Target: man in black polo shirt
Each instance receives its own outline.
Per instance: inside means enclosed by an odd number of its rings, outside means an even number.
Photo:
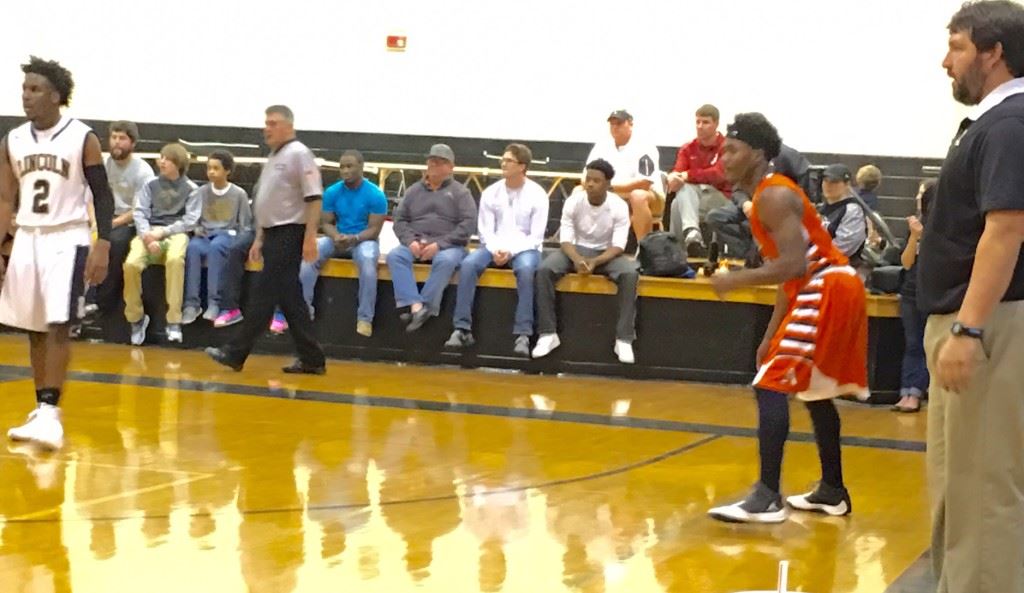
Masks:
[[[258,181],[254,209],[256,235],[249,254],[250,261],[264,261],[263,267],[252,288],[250,300],[242,326],[233,340],[221,348],[207,348],[206,353],[216,361],[237,371],[241,370],[256,341],[270,323],[276,306],[281,306],[299,357],[294,363],[282,369],[286,373],[325,374],[325,356],[317,340],[308,307],[303,299],[299,276],[301,261],[313,262],[317,260],[316,234],[319,226],[323,188],[320,171],[309,148],[296,139],[293,113],[287,106],[275,105],[266,109],[264,138],[271,150]]]
[[[961,125],[943,165],[932,210],[923,233],[919,259],[918,304],[930,316],[924,341],[931,375],[928,444],[929,483],[933,496],[932,558],[942,593],[1024,593],[1024,406],[1024,209],[1024,6],[1005,0],[966,3],[949,21],[949,50],[942,64],[952,79],[954,99],[976,108]]]

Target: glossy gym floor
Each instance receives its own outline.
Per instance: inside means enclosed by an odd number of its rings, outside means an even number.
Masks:
[[[748,388],[513,374],[470,370],[331,361],[324,377],[282,375],[283,357],[253,356],[242,374],[221,368],[194,351],[77,343],[63,400],[66,447],[55,455],[9,444],[0,451],[0,592],[388,592],[663,592],[714,593],[775,589],[778,560],[790,560],[789,590],[813,593],[899,593],[927,591],[922,558],[928,543],[927,497],[924,480],[925,413],[906,415],[841,401],[846,481],[853,496],[854,514],[840,519],[795,513],[780,526],[727,525],[706,518],[712,504],[743,495],[756,479],[756,409]],[[0,334],[0,427],[19,425],[34,404],[25,337]],[[795,402],[783,477],[785,493],[801,492],[818,478],[818,463],[806,411]]]

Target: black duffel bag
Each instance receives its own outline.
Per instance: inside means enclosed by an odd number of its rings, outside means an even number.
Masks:
[[[903,281],[904,273],[902,266],[883,265],[872,269],[869,276],[868,287],[873,293],[890,294],[895,294],[899,292]]]
[[[666,232],[652,232],[645,236],[639,243],[639,261],[642,274],[651,276],[680,277],[686,275],[689,269],[685,252],[676,240],[673,234]]]

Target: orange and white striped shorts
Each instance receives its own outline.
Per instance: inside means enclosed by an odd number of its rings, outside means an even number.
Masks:
[[[793,394],[805,401],[828,399],[843,395],[853,395],[865,400],[870,394],[867,385],[867,318],[865,288],[855,270],[849,266],[831,266],[815,274],[792,300],[789,311],[771,340],[769,349],[753,382],[754,387]]]

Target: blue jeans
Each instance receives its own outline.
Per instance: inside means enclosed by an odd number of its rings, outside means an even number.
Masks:
[[[190,238],[186,251],[184,307],[201,307],[200,294],[203,262],[207,264],[207,301],[208,307],[219,306],[220,300],[221,285],[224,279],[224,271],[235,237],[224,231],[215,231],[210,235]]]
[[[397,307],[404,307],[419,303],[423,303],[434,317],[439,314],[444,289],[466,254],[466,248],[459,246],[440,250],[431,261],[431,272],[421,291],[417,291],[417,286],[413,271],[414,258],[408,247],[403,245],[390,250],[386,259],[392,278]]]
[[[312,312],[313,305],[314,290],[317,279],[325,262],[333,257],[351,258],[356,265],[359,275],[357,320],[372,322],[375,311],[377,292],[377,265],[379,257],[379,243],[375,240],[363,241],[350,250],[344,251],[337,250],[332,240],[327,236],[317,239],[318,258],[314,263],[302,262],[299,275],[304,299]]]
[[[516,335],[532,335],[534,319],[534,282],[535,274],[540,262],[540,252],[536,250],[528,250],[517,254],[509,262],[516,278],[517,286],[517,304],[515,312],[513,332]],[[472,330],[472,312],[478,280],[483,271],[493,262],[493,255],[483,246],[474,251],[463,260],[460,266],[456,305],[454,313],[454,327],[468,331]]]
[[[928,316],[919,310],[913,297],[909,298],[901,297],[900,302],[900,314],[905,336],[905,347],[902,365],[902,373],[900,394],[920,396],[928,391],[930,377],[926,362],[926,356],[924,344],[924,334]]]

